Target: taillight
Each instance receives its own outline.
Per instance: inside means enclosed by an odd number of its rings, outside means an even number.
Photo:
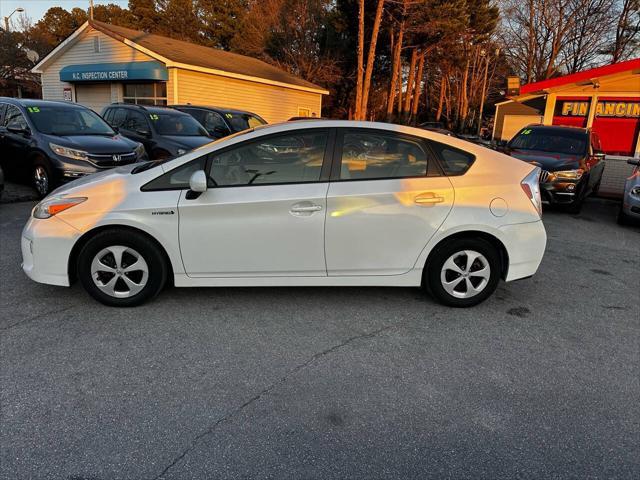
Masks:
[[[539,180],[541,172],[541,168],[537,167],[529,173],[521,182],[521,188],[532,203],[541,217],[542,215],[542,205]]]

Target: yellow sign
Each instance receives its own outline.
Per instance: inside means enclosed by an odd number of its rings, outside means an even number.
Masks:
[[[596,108],[596,116],[601,117],[617,117],[636,118],[640,117],[640,102],[616,101],[598,101]],[[590,102],[580,101],[564,101],[561,112],[563,116],[585,116],[588,114]]]

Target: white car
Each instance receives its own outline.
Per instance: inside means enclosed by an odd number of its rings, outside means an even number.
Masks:
[[[546,235],[540,216],[539,168],[456,138],[414,128],[380,123],[317,120],[258,127],[212,143],[163,164],[134,164],[95,174],[59,188],[35,207],[22,235],[23,270],[36,282],[66,286],[78,279],[90,295],[107,306],[135,306],[157,295],[169,279],[178,287],[227,286],[425,286],[438,301],[456,307],[474,306],[491,295],[500,279],[511,281],[534,275],[545,251]]]

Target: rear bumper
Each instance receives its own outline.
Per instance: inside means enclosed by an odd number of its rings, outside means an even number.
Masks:
[[[23,230],[21,239],[22,261],[22,269],[28,277],[36,282],[62,286],[70,286],[68,271],[68,262],[72,247],[80,236],[80,232],[63,221],[55,217],[43,220],[30,218]]]
[[[547,238],[546,232],[542,220],[534,222],[521,224],[503,226],[500,229],[503,234],[503,239],[509,258],[509,265],[505,281],[511,281],[529,277],[535,274],[542,260],[545,251]]]

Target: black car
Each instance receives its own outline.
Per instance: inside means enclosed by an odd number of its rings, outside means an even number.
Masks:
[[[73,103],[0,97],[0,147],[2,166],[6,174],[22,175],[28,173],[32,182],[38,193],[42,198],[58,184],[98,171],[147,159],[143,146],[139,143],[125,138],[112,129],[98,114],[83,106]]]
[[[256,114],[250,112],[239,110],[234,110],[216,107],[189,105],[173,105],[172,107],[190,115],[203,125],[211,137],[218,139],[254,127],[266,124],[266,121]]]
[[[210,136],[203,126],[190,115],[172,108],[156,106],[146,106],[134,104],[112,104],[104,108],[102,114],[106,121],[123,135],[131,139],[142,143],[150,159],[155,160],[168,159],[180,156],[198,147],[211,142],[215,139]]]
[[[605,165],[599,137],[591,129],[565,126],[554,126],[532,125],[522,129],[500,150],[516,158],[538,166],[542,169],[540,181],[542,200],[546,203],[560,205],[575,213],[579,212],[585,198],[592,193],[597,193],[601,182]]]

